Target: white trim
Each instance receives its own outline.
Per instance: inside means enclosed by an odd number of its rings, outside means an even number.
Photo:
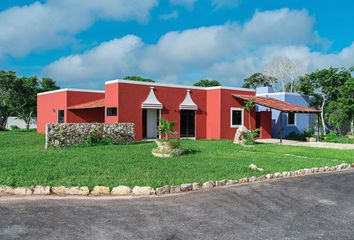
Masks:
[[[296,126],[297,125],[296,114],[297,113],[293,112],[294,114],[294,124],[289,124],[289,112],[287,112],[287,126]]]
[[[287,95],[302,96],[306,96],[308,95],[303,95],[298,93],[286,92],[277,92],[273,93],[256,93],[256,96],[260,96],[275,95]]]
[[[244,126],[244,109],[242,108],[231,107],[230,110],[230,127],[233,128],[239,128],[240,126]],[[232,122],[232,112],[235,110],[241,111],[241,124],[239,125],[233,125]]]
[[[114,80],[110,80],[105,82],[105,85],[109,84],[120,83],[134,84],[138,85],[157,86],[165,87],[184,88],[188,89],[207,90],[223,89],[230,90],[235,90],[244,91],[255,92],[255,90],[253,89],[242,88],[232,87],[221,86],[209,87],[202,87],[183,85],[174,84],[160,83],[145,82],[139,81],[135,81],[127,80],[118,79]]]
[[[63,88],[65,89],[61,89],[50,91],[39,93],[36,95],[42,95],[55,93],[60,92],[70,91],[79,92],[84,92],[101,93],[105,93],[105,91],[101,90],[91,90],[83,89],[79,89]]]

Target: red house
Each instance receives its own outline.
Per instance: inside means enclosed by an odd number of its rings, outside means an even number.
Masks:
[[[244,100],[238,96],[254,97],[256,91],[249,89],[226,87],[200,87],[142,82],[123,80],[113,80],[105,83],[105,91],[80,90],[76,89],[64,89],[38,94],[38,100],[37,131],[43,133],[47,123],[55,123],[124,122],[134,123],[136,130],[135,136],[136,140],[159,138],[157,130],[159,118],[163,118],[176,123],[175,129],[179,137],[183,138],[206,139],[233,139],[237,128],[242,125],[252,129],[260,128],[260,138],[271,138],[271,115],[269,111],[257,113],[257,124],[255,109],[248,113],[244,108]]]

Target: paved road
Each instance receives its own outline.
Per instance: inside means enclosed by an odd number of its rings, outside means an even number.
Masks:
[[[0,200],[0,239],[162,239],[166,240],[179,239],[295,239],[354,239],[354,170],[345,172],[284,179],[277,181],[239,186],[189,194],[159,198],[150,198],[110,200],[73,200],[66,199],[48,200]]]

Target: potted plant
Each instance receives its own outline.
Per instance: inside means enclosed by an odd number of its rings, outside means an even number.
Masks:
[[[155,141],[158,147],[153,149],[152,152],[153,155],[159,157],[171,157],[181,155],[182,153],[181,149],[179,149],[179,140],[177,139],[169,139],[169,135],[173,135],[177,132],[174,130],[175,124],[175,122],[171,122],[167,120],[161,118],[158,130],[162,138],[160,139],[156,139]]]

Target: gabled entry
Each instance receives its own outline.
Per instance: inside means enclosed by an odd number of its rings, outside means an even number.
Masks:
[[[144,139],[154,139],[159,137],[158,130],[159,121],[160,117],[160,112],[163,107],[162,103],[158,101],[158,100],[155,95],[154,91],[154,87],[151,87],[149,94],[147,98],[142,104],[142,126],[143,130],[142,134]]]
[[[198,107],[194,102],[190,94],[190,90],[187,90],[187,92],[186,96],[184,100],[180,105],[180,137],[182,137],[195,138],[196,120],[196,111]]]

